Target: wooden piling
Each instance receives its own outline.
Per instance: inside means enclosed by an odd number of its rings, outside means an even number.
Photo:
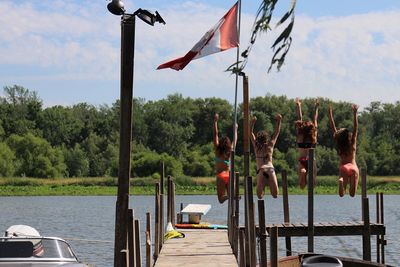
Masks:
[[[247,200],[248,210],[248,223],[249,221],[248,228],[248,235],[247,237],[249,245],[250,261],[250,265],[251,267],[255,267],[256,265],[256,248],[255,227],[255,215],[254,211],[253,190],[253,184],[252,177],[248,175],[247,180],[247,196],[248,202]]]
[[[238,250],[239,243],[238,245],[239,239],[239,215],[240,217],[239,208],[240,199],[239,182],[239,172],[235,172],[235,205],[234,224],[234,238],[233,236],[234,241],[233,252],[236,258],[238,258],[238,254],[239,248]]]
[[[284,223],[289,225],[290,221],[289,208],[288,189],[287,174],[286,170],[282,170],[282,179],[283,203],[284,219]],[[291,238],[289,237],[285,237],[286,253],[287,257],[288,256],[292,255],[291,250],[292,252],[291,243]]]
[[[176,223],[175,216],[175,184],[172,180],[171,183],[171,222],[174,227],[175,225],[175,221]]]
[[[314,159],[315,161],[314,154],[314,150],[315,149],[312,148],[308,149],[308,171],[307,169],[308,177],[307,181],[308,187],[308,252],[314,252]]]
[[[155,203],[155,220],[154,233],[155,231],[154,238],[154,260],[157,260],[159,254],[160,248],[160,243],[159,245],[160,240],[160,236],[159,238],[160,232],[160,192],[159,183],[156,183],[155,188],[156,186]]]
[[[151,247],[152,249],[151,234],[151,215],[148,211],[146,214],[146,267],[151,267],[152,265],[152,254]]]
[[[178,223],[183,223],[183,214],[181,212],[183,209],[183,203],[180,203],[180,211],[178,215]]]
[[[249,167],[250,165],[250,136],[249,115],[249,89],[248,76],[243,76],[243,142],[244,164],[244,177],[246,177],[250,175]]]
[[[278,267],[278,229],[275,225],[275,227],[272,227],[270,233],[270,260],[271,258],[270,266],[273,267]]]
[[[127,266],[135,267],[135,235],[134,218],[133,211],[132,209],[128,209],[128,262]]]
[[[370,239],[371,235],[370,223],[369,212],[369,203],[368,198],[363,198],[363,212],[364,216],[363,220],[364,224],[363,233],[363,239],[362,237],[363,243],[363,260],[371,261],[371,243]]]
[[[363,199],[367,197],[367,187],[366,183],[367,179],[367,173],[366,169],[361,169],[361,213],[362,211],[361,217],[363,221],[364,216],[363,212],[364,212],[363,204],[364,205]]]
[[[376,222],[378,223],[382,222],[379,220],[381,219],[380,210],[380,199],[378,191],[376,194]],[[381,240],[379,234],[378,236],[377,234],[376,239],[377,262],[380,263],[381,261],[380,253],[381,251],[380,244],[381,246]]]
[[[167,179],[167,223],[172,222],[171,216],[172,217],[173,215],[171,213],[171,201],[172,203],[171,196],[172,196],[171,189],[171,178],[168,174]]]
[[[249,266],[250,266],[250,259],[249,242],[248,238],[249,232],[249,210],[248,205],[249,199],[247,179],[246,177],[244,180],[244,203],[244,210],[245,228],[244,226],[245,232],[244,247],[245,251],[244,255],[246,256],[244,263],[245,261],[246,267]]]
[[[141,261],[141,253],[140,236],[140,221],[137,219],[134,220],[135,234],[135,259],[136,267],[140,267],[142,266]]]
[[[246,257],[245,240],[245,231],[243,230],[239,230],[239,241],[240,257],[239,266],[241,267],[245,267],[246,265]]]
[[[164,161],[162,161],[161,164],[160,186],[160,208],[159,227],[159,247],[160,245],[159,250],[160,251],[164,242],[164,217],[164,184],[165,172],[165,168]]]
[[[258,203],[258,208],[259,228],[259,233],[258,231],[260,246],[260,253],[259,266],[262,267],[267,267],[267,253],[266,236],[265,215],[265,211],[264,200],[259,198]]]
[[[383,225],[384,225],[384,207],[383,198],[383,194],[381,191],[378,195],[379,202],[378,200],[379,208],[379,223]],[[382,233],[382,235],[379,235],[379,244],[380,244],[379,248],[381,256],[380,262],[383,264],[385,263],[385,248],[386,242],[385,237]]]

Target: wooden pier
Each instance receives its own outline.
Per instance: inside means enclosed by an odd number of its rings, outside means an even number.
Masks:
[[[182,230],[178,230],[185,234],[185,238],[168,239],[163,245],[154,267],[180,266],[189,267],[206,266],[210,267],[229,266],[231,267],[238,266],[236,259],[228,239],[227,230],[189,229]]]

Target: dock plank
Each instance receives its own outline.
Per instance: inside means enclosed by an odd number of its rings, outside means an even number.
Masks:
[[[230,245],[228,240],[227,231],[223,230],[197,229],[183,229],[179,231],[185,233],[185,238],[179,238],[167,240],[164,244],[161,250],[158,258],[154,266],[156,267],[179,266],[191,267],[204,266],[206,265],[211,267],[238,266]]]

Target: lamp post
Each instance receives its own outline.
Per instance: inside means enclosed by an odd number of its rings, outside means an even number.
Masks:
[[[114,267],[123,267],[127,266],[127,250],[128,217],[129,199],[130,173],[132,125],[132,111],[133,89],[134,53],[135,31],[135,17],[137,16],[152,27],[156,21],[165,24],[165,22],[158,13],[154,14],[146,10],[139,9],[132,14],[125,13],[124,5],[121,0],[113,0],[107,6],[108,10],[115,15],[121,15],[121,54],[120,109],[120,138],[119,161],[118,188],[116,207],[115,238],[114,255]]]

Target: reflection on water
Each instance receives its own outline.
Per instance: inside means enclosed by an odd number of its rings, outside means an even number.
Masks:
[[[34,227],[43,235],[60,237],[69,241],[80,259],[93,265],[108,267],[113,265],[113,260],[115,213],[115,205],[116,197],[104,196],[84,197],[50,196],[48,197],[0,197],[0,230],[3,231],[11,225],[18,224],[25,224]],[[314,221],[319,222],[340,222],[357,221],[361,219],[361,201],[359,197],[353,198],[348,197],[340,198],[336,196],[315,196],[314,202],[315,206]],[[386,237],[388,244],[386,251],[386,262],[396,266],[400,266],[400,256],[398,252],[400,248],[400,228],[397,224],[400,220],[400,212],[398,208],[400,201],[400,196],[389,196],[384,196],[385,211]],[[315,237],[315,252],[362,258],[362,236],[352,237]],[[217,224],[226,224],[227,212],[227,203],[219,204],[215,196],[176,196],[176,208],[177,212],[181,203],[212,204],[212,209],[201,219]],[[150,211],[154,220],[154,196],[131,196],[130,205],[134,210],[135,216],[140,219],[142,232],[145,227],[145,213]],[[307,196],[289,196],[291,222],[307,222]],[[267,223],[283,222],[282,198],[274,199],[265,196]],[[305,252],[307,248],[307,238],[292,238],[292,248],[294,252]],[[375,221],[375,196],[370,196],[371,222]],[[372,249],[372,258],[376,258],[376,245],[375,236],[371,239]],[[280,239],[280,256],[285,255],[284,239]],[[243,224],[243,211],[241,211],[241,224]],[[241,209],[244,201],[240,201]],[[144,244],[144,234],[141,239]],[[142,255],[146,254],[142,249]]]

